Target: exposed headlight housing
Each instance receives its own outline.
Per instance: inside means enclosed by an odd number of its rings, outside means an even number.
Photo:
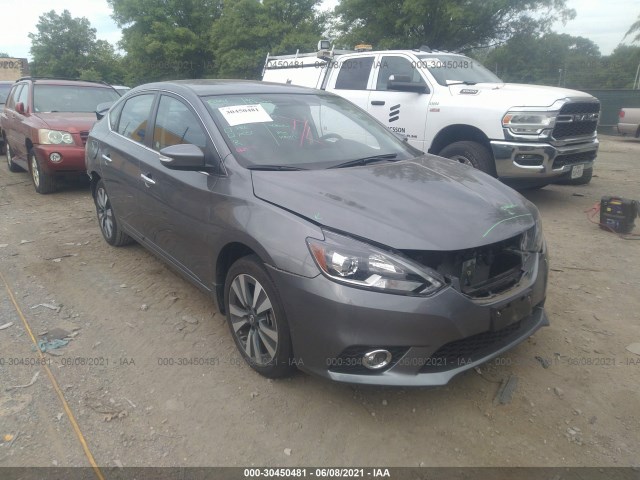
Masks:
[[[525,135],[539,135],[543,130],[552,129],[555,125],[557,112],[533,111],[509,111],[502,119],[502,126],[511,130],[514,134]]]
[[[529,229],[523,234],[522,238],[521,249],[526,252],[532,252],[537,253],[543,251],[544,247],[544,238],[541,220],[538,216],[535,221],[535,225]]]
[[[412,262],[402,257],[345,236],[327,231],[323,231],[325,239],[307,238],[308,247],[316,263],[324,275],[334,281],[356,287],[389,293],[397,294],[426,296],[434,293],[445,285],[444,279],[437,273],[423,266]]]
[[[51,130],[45,129],[41,129],[38,131],[39,135],[39,140],[40,144],[73,144],[74,142],[72,135],[68,132],[64,131]]]

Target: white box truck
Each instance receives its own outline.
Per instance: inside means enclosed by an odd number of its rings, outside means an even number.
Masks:
[[[322,40],[318,52],[283,56],[267,56],[263,73],[263,81],[306,86],[325,90],[344,97],[368,112],[394,132],[405,137],[410,144],[422,151],[457,160],[480,169],[515,187],[539,187],[552,183],[586,184],[590,181],[598,149],[597,128],[601,104],[596,98],[584,92],[554,87],[506,83],[476,61],[463,55],[429,49],[384,51],[335,51]]]

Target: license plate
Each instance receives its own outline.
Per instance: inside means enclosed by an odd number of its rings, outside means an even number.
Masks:
[[[576,165],[572,167],[571,174],[571,179],[575,179],[583,177],[584,165]]]
[[[500,330],[510,325],[519,321],[528,316],[532,313],[532,305],[530,295],[525,295],[521,297],[513,300],[506,305],[499,308],[492,309],[491,314],[491,328],[495,331]]]

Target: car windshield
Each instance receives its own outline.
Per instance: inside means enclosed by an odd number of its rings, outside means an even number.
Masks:
[[[419,152],[402,141],[362,110],[340,97],[314,94],[253,94],[243,95],[209,96],[202,98],[240,164],[248,168],[299,169],[319,169],[340,166],[353,166],[349,162],[361,160],[363,164],[373,161],[390,161],[415,157]]]
[[[97,105],[101,103],[109,102],[113,102],[120,98],[119,94],[111,88],[102,87],[59,85],[48,85],[36,84],[34,90],[34,106],[36,112],[95,112]]]
[[[470,58],[458,55],[436,54],[431,54],[427,55],[417,55],[420,60],[419,66],[428,69],[438,83],[444,86],[460,83],[466,84],[487,83],[502,83],[501,79],[478,62]]]
[[[10,91],[12,86],[12,84],[0,84],[0,104],[4,105],[5,104]]]

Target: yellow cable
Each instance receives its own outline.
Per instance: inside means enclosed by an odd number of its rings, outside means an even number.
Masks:
[[[60,400],[64,410],[90,464],[96,476],[100,480],[105,480],[105,479],[93,456],[73,414],[54,376],[46,362],[47,359],[38,347],[38,343],[30,327],[28,322],[16,300],[2,272],[0,270],[0,277],[2,280],[15,309],[22,321],[24,326],[36,348],[42,364],[50,380],[52,385]]]

